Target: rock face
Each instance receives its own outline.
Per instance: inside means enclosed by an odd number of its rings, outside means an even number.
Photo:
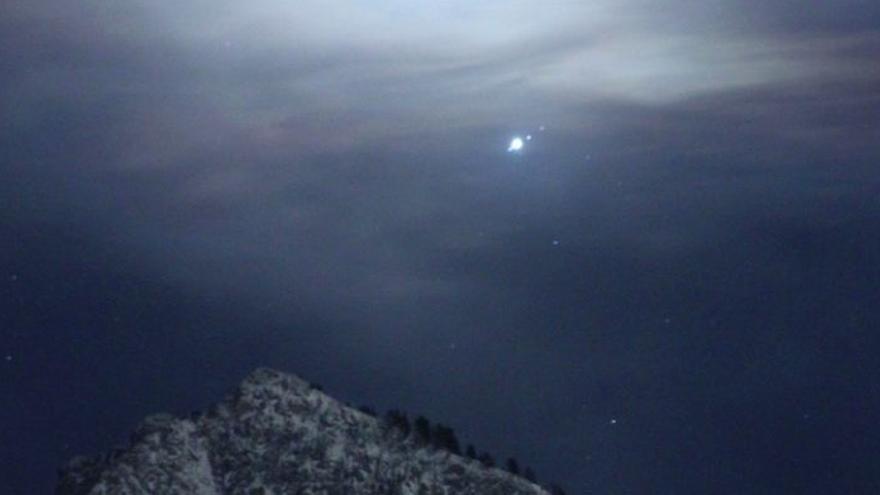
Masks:
[[[63,469],[57,490],[58,495],[137,494],[221,494],[276,495],[287,494],[368,495],[464,494],[483,495],[548,495],[543,489],[523,479],[463,457],[419,445],[374,417],[345,406],[310,386],[298,377],[260,368],[250,375],[233,394],[203,416],[193,419],[179,419],[166,415],[151,416],[136,429],[127,448],[99,458],[75,458]]]

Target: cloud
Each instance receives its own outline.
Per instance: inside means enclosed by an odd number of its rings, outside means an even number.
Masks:
[[[628,245],[649,256],[680,256],[724,236],[714,217],[693,213],[701,207],[721,212],[768,193],[804,195],[803,184],[822,184],[826,172],[814,166],[848,150],[862,163],[875,151],[876,119],[878,34],[840,14],[830,23],[809,16],[794,23],[781,7],[673,2],[660,7],[646,2],[480,2],[257,2],[149,2],[122,4],[88,2],[57,7],[41,1],[13,1],[3,22],[4,60],[16,60],[4,81],[4,107],[11,109],[17,137],[39,148],[40,136],[50,136],[58,151],[38,169],[21,159],[22,177],[47,177],[66,197],[67,207],[87,204],[123,232],[123,248],[139,252],[152,268],[184,284],[245,294],[302,294],[357,306],[368,296],[374,304],[412,303],[415,294],[442,299],[459,289],[467,295],[493,284],[485,271],[459,271],[472,258],[493,267],[492,259],[539,234],[536,251],[567,231],[579,232],[569,245],[609,252]],[[511,131],[548,123],[550,131],[532,154],[542,165],[515,171],[502,152]],[[261,268],[249,278],[229,267],[243,261]],[[825,186],[825,191],[842,197],[850,188]],[[767,179],[782,176],[793,185],[783,186]],[[594,211],[572,220],[570,211]],[[73,177],[76,188],[57,185]],[[688,187],[695,196],[677,200]],[[512,214],[510,203],[529,213]],[[593,222],[585,235],[580,222]]]

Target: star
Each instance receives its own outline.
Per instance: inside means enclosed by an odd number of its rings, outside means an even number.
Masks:
[[[11,362],[13,359],[12,355],[7,355],[6,354],[5,359],[7,362]]]
[[[617,419],[614,419],[614,418],[610,420],[610,424],[613,425],[617,424]]]

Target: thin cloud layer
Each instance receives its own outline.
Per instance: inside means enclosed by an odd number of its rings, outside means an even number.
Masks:
[[[265,1],[175,4],[158,1],[113,6],[98,2],[56,8],[40,2],[13,2],[4,30],[7,49],[17,63],[7,80],[6,104],[23,134],[37,133],[54,118],[88,115],[89,136],[103,144],[85,149],[71,173],[110,178],[118,189],[155,187],[155,196],[133,191],[127,198],[143,197],[142,211],[174,221],[149,221],[125,227],[194,241],[194,254],[226,244],[230,263],[243,251],[259,252],[279,266],[297,265],[275,249],[299,235],[339,246],[382,245],[387,230],[410,220],[407,211],[436,221],[468,215],[446,205],[459,203],[458,194],[479,193],[464,181],[485,185],[494,180],[510,187],[513,179],[497,167],[463,171],[449,163],[467,161],[467,153],[494,163],[500,158],[479,148],[504,139],[503,130],[548,123],[564,142],[586,134],[594,147],[613,142],[607,153],[641,159],[676,148],[708,157],[744,147],[743,135],[759,135],[768,154],[780,142],[803,142],[818,149],[838,146],[843,134],[850,145],[869,152],[876,132],[860,123],[877,119],[867,109],[876,98],[878,36],[846,14],[823,13],[840,20],[790,19],[785,10],[741,4],[708,5],[677,1],[661,8],[638,2],[553,3],[539,7],[529,2],[442,3],[298,2]],[[305,242],[321,262],[309,266],[333,265],[356,255],[347,247],[337,252]],[[226,232],[227,223],[244,226],[241,239],[220,243],[209,240]],[[261,235],[249,229],[274,232],[263,248],[248,241]],[[389,263],[399,265],[410,249],[403,245]],[[393,279],[417,276],[397,265]],[[364,265],[380,266],[382,262],[365,254]],[[856,127],[845,112],[862,112]],[[441,151],[453,142],[464,154]],[[731,124],[742,129],[725,137]],[[480,146],[468,134],[487,139]]]

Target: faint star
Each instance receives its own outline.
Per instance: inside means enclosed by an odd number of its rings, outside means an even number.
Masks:
[[[13,359],[12,355],[7,355],[6,354],[5,359],[7,362],[11,362]]]
[[[553,246],[558,246],[560,245],[560,241],[558,240],[553,240],[552,243]]]
[[[617,419],[611,419],[610,422],[610,424],[614,425],[617,424]]]
[[[13,281],[13,282],[18,280],[18,275],[16,274],[14,274],[10,276],[10,280]]]
[[[542,126],[539,126],[539,131],[543,132],[546,129],[544,125],[540,125]]]
[[[532,140],[532,135],[527,135],[526,138],[527,142],[528,141]]]

